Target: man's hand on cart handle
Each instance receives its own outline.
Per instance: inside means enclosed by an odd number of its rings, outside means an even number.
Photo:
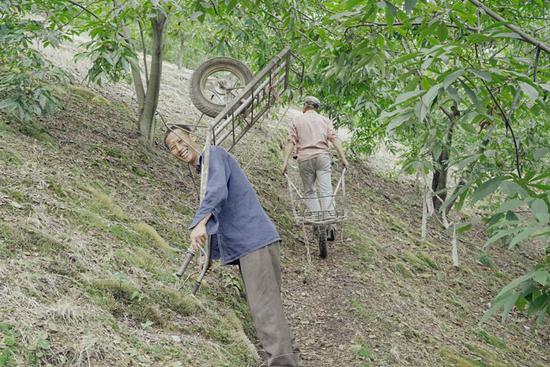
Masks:
[[[193,251],[197,252],[201,251],[205,243],[208,238],[208,236],[206,228],[206,224],[210,218],[212,214],[209,214],[198,223],[193,229],[190,234],[190,240]]]
[[[348,169],[349,167],[349,161],[348,163],[347,159],[343,158],[345,159],[342,159],[342,164],[345,169]]]
[[[204,223],[200,222],[192,231],[190,235],[191,245],[194,252],[198,252],[202,249],[207,238],[206,226]]]

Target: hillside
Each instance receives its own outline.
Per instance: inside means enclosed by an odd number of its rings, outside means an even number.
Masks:
[[[187,170],[169,157],[160,144],[152,150],[143,149],[136,137],[134,116],[118,89],[107,89],[101,94],[81,86],[58,87],[64,108],[53,117],[23,125],[0,115],[0,366],[261,366],[237,269],[214,267],[196,298],[189,295],[190,283],[179,284],[173,275],[188,243],[187,227],[197,203],[194,186]],[[420,196],[415,186],[376,173],[358,157],[349,173],[347,185],[350,219],[343,227],[343,239],[332,243],[326,261],[314,256],[309,267],[300,228],[294,227],[286,183],[279,171],[284,130],[265,125],[253,131],[236,153],[283,238],[283,289],[287,314],[302,349],[305,367],[354,366],[545,366],[550,364],[550,336],[548,328],[532,331],[529,321],[517,313],[503,325],[494,320],[480,328],[478,323],[491,298],[511,279],[521,273],[542,255],[539,247],[525,245],[519,252],[496,247],[487,255],[480,251],[485,238],[481,227],[459,238],[461,268],[453,269],[450,259],[450,240],[438,223],[431,223],[427,240],[420,241]],[[170,120],[193,121],[198,115],[185,99],[177,110],[164,106]],[[180,87],[186,91],[184,78],[169,82]],[[185,96],[171,92],[173,102]]]

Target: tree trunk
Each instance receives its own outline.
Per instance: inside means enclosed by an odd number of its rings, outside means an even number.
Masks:
[[[145,90],[143,85],[142,78],[140,70],[138,66],[131,64],[131,73],[136,94],[138,106],[137,116],[141,116],[143,112],[143,108],[145,99]],[[127,43],[131,47],[135,50],[135,48],[131,40],[129,28],[125,27],[122,29],[122,33]]]
[[[435,168],[432,180],[433,204],[435,211],[438,212],[445,201],[447,197],[447,185],[449,162],[450,150],[452,146],[452,142],[454,127],[456,121],[460,115],[460,112],[455,104],[451,108],[453,113],[449,116],[450,120],[449,125],[444,143],[439,157],[434,157],[435,163]]]
[[[143,112],[145,99],[145,91],[142,80],[140,71],[138,67],[132,65],[131,68],[132,77],[137,99],[138,107],[137,116],[141,116]]]
[[[154,116],[157,108],[160,89],[160,85],[162,70],[164,39],[164,33],[166,21],[166,16],[160,12],[156,18],[151,19],[152,27],[152,50],[149,83],[144,99],[143,110],[139,117],[139,126],[141,137],[147,145],[152,146],[155,129],[155,123]]]
[[[448,170],[449,147],[444,145],[439,156],[436,160],[436,167],[432,179],[433,205],[436,212],[440,209],[443,203],[446,199],[446,193]],[[452,131],[447,133],[447,142],[452,138]]]
[[[179,33],[179,47],[176,61],[179,69],[182,69],[183,67],[184,47],[184,33],[185,32],[181,31]]]

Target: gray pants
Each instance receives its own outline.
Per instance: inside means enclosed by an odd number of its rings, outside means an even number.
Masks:
[[[253,318],[258,339],[267,354],[269,367],[297,367],[301,366],[299,351],[294,345],[294,341],[288,324],[283,312],[280,288],[281,284],[280,255],[280,246],[278,241],[240,258],[240,268],[245,287],[248,302]]]
[[[299,162],[299,169],[304,188],[304,196],[307,209],[313,213],[322,211],[323,214],[330,214],[334,212],[335,208],[332,195],[333,195],[331,177],[331,157],[329,153],[319,155],[307,160]]]

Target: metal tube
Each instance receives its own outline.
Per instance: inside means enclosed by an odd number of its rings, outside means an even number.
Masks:
[[[231,135],[231,132],[226,132],[221,138],[217,138],[216,140],[216,144],[219,145],[230,135]],[[224,128],[233,120],[229,119],[224,124],[222,127],[220,127],[218,132],[216,132],[216,135],[221,133]],[[262,113],[257,115],[256,117],[258,118],[262,116],[265,111],[268,109],[266,107]],[[245,130],[245,132],[254,124],[253,120],[250,124],[246,124],[248,125],[248,129]],[[240,137],[235,140],[234,138],[234,142],[233,145],[240,140]],[[276,82],[281,82],[284,78],[284,76],[283,76]],[[265,88],[266,84],[265,82],[262,88]],[[234,119],[234,115],[230,118]]]
[[[208,178],[209,160],[211,143],[213,136],[211,128],[208,128],[206,134],[205,149],[203,154],[203,158],[201,170],[201,180],[200,193],[201,201],[203,200],[206,193]],[[193,290],[193,294],[196,294],[200,287],[200,285],[208,269],[210,262],[211,249],[210,236],[207,236],[206,242],[204,246],[205,254],[206,259],[199,276],[196,282]]]
[[[221,112],[212,123],[212,125],[215,129],[214,136],[219,135],[223,130],[227,126],[230,124],[233,118],[231,116],[225,120],[222,119],[231,111],[232,116],[236,115],[238,116],[242,111],[248,107],[254,96],[248,96],[240,105],[236,110],[232,111],[228,110],[229,111],[223,111],[224,115],[220,118]],[[260,85],[259,89],[264,88],[268,84],[269,80],[266,80]],[[275,73],[277,73],[283,68],[285,64],[283,63],[276,69]],[[254,87],[249,85],[248,91],[249,93],[252,89]],[[241,97],[239,95],[233,102],[240,100]],[[241,95],[245,95],[244,93]],[[221,124],[218,126],[216,125]]]
[[[247,95],[255,84],[265,76],[273,67],[275,65],[287,54],[290,52],[290,48],[287,46],[276,56],[272,60],[269,64],[265,66],[255,78],[251,81],[248,84],[241,93],[239,97],[235,99],[232,103],[228,104],[224,110],[217,115],[212,124],[214,126],[216,126],[238,102],[241,96]]]
[[[190,263],[194,256],[194,252],[190,249],[189,248],[186,252],[186,255],[179,269],[176,273],[176,276],[181,277],[185,272]]]

